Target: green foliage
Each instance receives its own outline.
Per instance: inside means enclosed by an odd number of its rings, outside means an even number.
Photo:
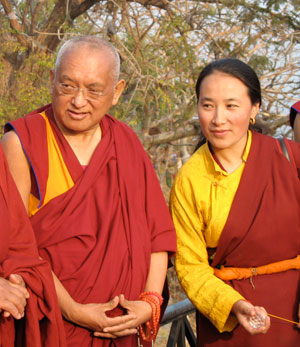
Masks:
[[[166,184],[169,189],[171,189],[173,182],[172,175],[167,169],[166,173],[165,178],[166,176]]]
[[[30,54],[23,62],[20,68],[12,73],[10,89],[5,90],[1,97],[0,112],[0,118],[2,124],[10,120],[23,115],[44,104],[50,102],[49,90],[50,90],[49,72],[53,65],[53,57],[37,51],[35,54]],[[3,59],[2,61],[2,69],[4,68]],[[18,52],[18,53],[22,52],[22,47]]]
[[[31,9],[25,7],[30,3],[24,0],[14,1],[8,0],[17,15],[21,32],[10,28],[8,18],[0,6],[0,126],[9,120],[22,115],[50,101],[49,90],[50,86],[49,71],[53,66],[55,55],[61,43],[73,35],[84,34],[92,34],[107,38],[118,48],[122,59],[121,76],[127,81],[127,86],[118,104],[110,112],[116,117],[130,125],[142,139],[159,136],[160,145],[148,145],[148,150],[167,197],[179,162],[170,160],[173,154],[175,158],[186,157],[176,134],[181,130],[194,126],[195,131],[199,131],[193,119],[197,113],[194,86],[199,73],[205,65],[215,59],[229,56],[239,58],[251,65],[260,76],[264,98],[262,109],[263,117],[271,129],[278,115],[287,115],[291,103],[299,99],[300,61],[300,21],[299,17],[300,5],[299,0],[261,0],[183,1],[168,1],[168,10],[155,7],[156,1],[149,0],[146,7],[135,1],[111,1],[109,7],[106,1],[96,1],[93,7],[72,20],[70,17],[80,8],[79,1],[72,1],[70,13],[66,15],[65,1],[56,0],[44,1],[37,15],[34,27],[31,19],[38,1],[30,2]],[[113,24],[115,31],[108,33],[108,24]],[[188,150],[192,150],[194,138],[190,138]],[[172,142],[168,135],[173,133]],[[59,32],[59,40],[54,39]]]
[[[267,56],[261,56],[254,54],[253,54],[248,62],[250,66],[254,69],[259,76],[262,75],[263,75],[264,72],[271,69],[271,63]]]
[[[170,2],[168,11],[151,6],[146,8],[136,2],[115,1],[113,8],[114,12],[109,12],[106,2],[98,1],[95,6],[72,21],[68,16],[54,16],[52,12],[57,1],[52,0],[44,3],[37,17],[37,24],[34,32],[30,32],[30,28],[33,12],[29,11],[25,13],[27,1],[10,2],[20,15],[19,21],[25,18],[24,27],[24,37],[30,42],[27,46],[20,44],[16,32],[9,28],[9,24],[0,9],[0,17],[2,44],[0,48],[0,71],[5,78],[0,89],[1,102],[0,109],[0,116],[3,121],[21,115],[49,101],[49,70],[53,64],[55,52],[53,47],[49,50],[43,48],[55,32],[66,33],[65,40],[72,35],[91,33],[110,39],[121,52],[122,60],[122,77],[127,81],[127,87],[117,106],[111,111],[115,116],[131,125],[140,135],[148,134],[155,129],[156,133],[160,134],[182,128],[196,113],[195,107],[194,86],[198,73],[207,62],[226,56],[236,57],[248,62],[262,78],[263,87],[269,91],[265,112],[271,115],[283,112],[283,108],[289,100],[299,97],[297,88],[291,84],[287,84],[282,88],[284,81],[296,81],[300,71],[299,60],[299,33],[300,26],[298,14],[300,8],[299,1],[267,0],[238,0],[234,2],[228,0],[212,2],[191,1],[187,2]],[[50,18],[53,18],[52,33],[39,33]],[[114,21],[116,34],[108,37],[106,30],[109,21]],[[293,74],[293,80],[275,71],[280,66],[284,74]],[[77,6],[75,1],[72,5],[72,10]],[[272,78],[263,78],[270,73]],[[32,2],[32,9],[38,2]]]

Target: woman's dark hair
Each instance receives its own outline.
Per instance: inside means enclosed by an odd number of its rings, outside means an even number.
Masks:
[[[200,72],[196,85],[196,89],[197,103],[199,99],[201,84],[204,78],[216,72],[221,72],[227,74],[240,80],[248,89],[248,94],[250,98],[252,105],[259,103],[261,106],[261,90],[260,83],[258,77],[256,73],[250,66],[243,62],[237,59],[233,58],[225,58],[214,61],[209,64]],[[206,138],[202,138],[198,143],[194,151],[196,151],[200,146],[206,142]]]
[[[200,89],[203,79],[217,71],[227,74],[238,79],[246,85],[248,89],[249,96],[251,100],[252,105],[257,103],[261,104],[261,89],[259,80],[257,75],[251,67],[245,63],[237,59],[233,58],[225,58],[219,60],[213,61],[202,70],[198,78],[196,85],[196,89],[197,101],[199,100]]]

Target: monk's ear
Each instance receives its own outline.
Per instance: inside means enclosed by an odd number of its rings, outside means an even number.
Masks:
[[[55,76],[55,72],[52,68],[50,71],[50,80],[51,84],[50,88],[50,92],[52,95],[54,88],[54,82]]]
[[[112,105],[116,105],[117,104],[120,97],[126,85],[126,84],[125,80],[122,79],[118,81],[115,87],[114,94],[113,98]]]

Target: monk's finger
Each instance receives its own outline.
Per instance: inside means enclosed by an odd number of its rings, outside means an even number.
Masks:
[[[137,334],[137,328],[128,328],[119,330],[111,331],[106,331],[106,327],[104,330],[103,328],[103,332],[98,332],[101,334],[111,334],[117,337],[121,337],[130,335],[134,335]]]
[[[136,331],[135,322],[136,321],[129,321],[124,323],[112,326],[108,326],[104,328],[103,327],[103,332],[111,333],[115,333],[126,330],[131,329],[135,329]]]
[[[21,319],[24,315],[24,306],[22,307],[21,305],[19,306],[16,305],[10,301],[5,300],[0,302],[1,307],[3,311],[3,316],[7,318],[8,317],[11,315],[16,319]]]
[[[126,306],[128,303],[128,301],[126,300],[124,295],[122,293],[119,297],[120,302],[119,302],[121,306],[126,308]]]
[[[117,337],[121,337],[131,335],[136,335],[138,331],[138,329],[136,328],[132,328],[128,329],[125,329],[121,331],[115,332],[114,333]]]
[[[117,336],[112,334],[100,332],[94,332],[93,336],[94,335],[96,337],[109,338],[113,338],[113,339],[117,338]]]
[[[16,274],[11,274],[8,279],[12,286],[19,289],[24,295],[27,300],[29,297],[29,293],[27,289],[26,290],[26,285],[23,279],[20,275]]]
[[[15,288],[10,282],[4,279],[3,278],[0,282],[0,308],[5,311],[9,312],[14,318],[19,319],[21,318],[24,313],[24,311],[26,304],[26,298],[20,287]]]
[[[136,314],[134,313],[130,313],[121,316],[113,317],[107,317],[106,322],[106,327],[120,327],[119,331],[125,328],[132,327],[133,322],[136,318]],[[113,329],[116,331],[117,331],[117,329]]]
[[[122,293],[119,298],[120,302],[119,303],[121,307],[122,305],[122,307],[127,309],[128,310],[132,310],[132,301],[126,299],[124,295]]]
[[[20,275],[16,274],[10,274],[9,276],[9,280],[10,282],[18,285],[23,285],[21,286],[25,287],[25,283],[23,279]]]
[[[117,307],[119,303],[119,297],[117,296],[115,297],[111,300],[110,301],[103,304],[102,303],[103,307],[104,312],[109,311]]]

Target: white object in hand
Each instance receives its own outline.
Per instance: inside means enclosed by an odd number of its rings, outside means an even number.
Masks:
[[[257,312],[256,311],[256,315],[254,316],[249,317],[249,324],[255,329],[257,329],[265,326],[265,324],[266,316],[261,313]]]

